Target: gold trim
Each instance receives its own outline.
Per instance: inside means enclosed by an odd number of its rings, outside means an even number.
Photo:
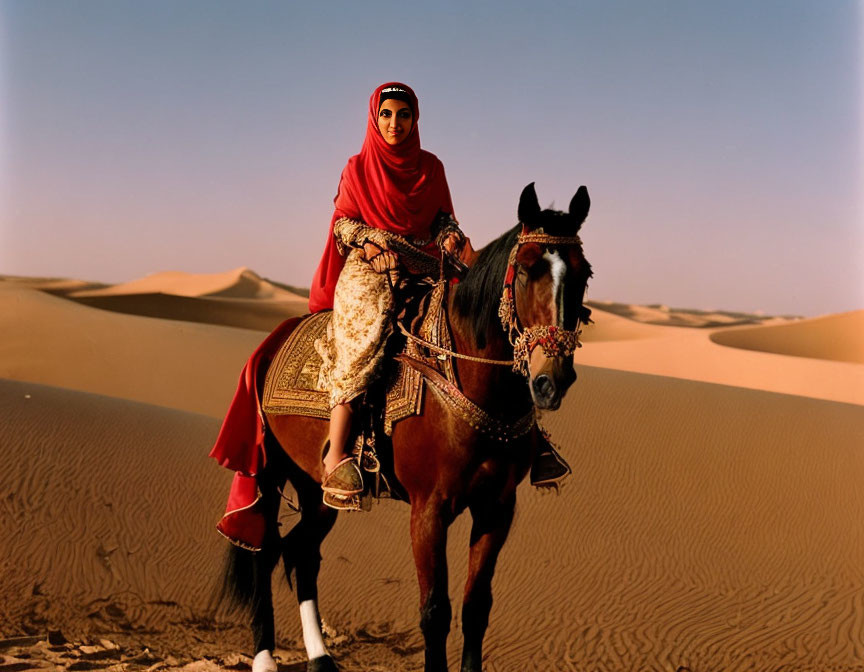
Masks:
[[[256,547],[233,538],[224,533],[219,527],[217,522],[216,528],[217,532],[234,545],[249,551],[256,552],[260,551],[262,547]],[[225,512],[220,519],[219,523],[229,516],[252,508],[262,499],[262,492],[256,487],[256,498],[251,504]]]
[[[394,425],[399,421],[405,418],[422,413],[423,399],[423,378],[419,371],[404,365],[399,360],[394,360],[394,365],[396,369],[393,380],[387,387],[384,415],[384,431],[388,436],[392,435]]]
[[[315,341],[326,334],[327,326],[332,315],[332,311],[322,311],[303,319],[281,347],[268,370],[265,380],[262,404],[263,412],[274,415],[298,415],[328,420],[330,416],[329,399],[328,392],[317,390],[317,381],[322,362],[314,346]]]
[[[454,384],[447,380],[435,369],[422,361],[404,355],[399,357],[407,367],[418,369],[425,381],[430,384],[437,397],[465,422],[475,429],[493,439],[504,442],[511,441],[528,433],[536,423],[536,411],[533,406],[526,414],[511,424],[494,417],[470,399]]]
[[[248,551],[253,552],[258,552],[262,550],[262,547],[256,547],[251,545],[232,538],[227,535],[220,529],[216,527],[217,532],[227,540],[234,545]]]

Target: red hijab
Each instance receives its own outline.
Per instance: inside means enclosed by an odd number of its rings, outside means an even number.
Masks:
[[[332,308],[336,283],[345,261],[338,251],[333,234],[333,222],[342,217],[361,220],[369,226],[417,238],[428,238],[431,224],[439,211],[454,213],[442,162],[435,155],[420,148],[418,123],[419,109],[416,96],[411,88],[398,82],[388,82],[376,88],[370,99],[366,136],[360,153],[351,157],[342,173],[325,250],[314,277],[310,291],[309,307],[311,312]],[[382,90],[392,87],[401,89],[408,95],[413,115],[412,126],[407,137],[397,145],[389,145],[378,131],[379,102]]]

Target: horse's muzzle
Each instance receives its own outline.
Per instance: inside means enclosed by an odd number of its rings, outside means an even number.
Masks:
[[[565,393],[569,387],[576,379],[576,374],[571,364],[570,366],[555,365],[551,373],[542,372],[531,380],[531,393],[536,407],[542,410],[557,410],[560,406]]]
[[[560,405],[562,395],[558,393],[557,388],[552,377],[546,374],[542,374],[533,379],[531,386],[532,397],[536,406],[541,409],[546,410],[556,410]]]

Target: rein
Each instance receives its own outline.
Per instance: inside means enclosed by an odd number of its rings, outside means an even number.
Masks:
[[[461,353],[445,348],[436,345],[411,333],[400,321],[397,324],[401,333],[410,340],[428,349],[439,353],[440,356],[447,356],[465,360],[494,365],[514,366],[513,360],[501,360],[478,357]]]

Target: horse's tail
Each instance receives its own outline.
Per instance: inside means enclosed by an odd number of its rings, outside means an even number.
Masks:
[[[254,609],[257,602],[269,592],[272,573],[281,556],[289,586],[293,589],[292,574],[296,568],[296,561],[292,552],[291,533],[284,539],[277,537],[264,545],[260,551],[250,551],[229,543],[224,557],[221,586],[218,602],[245,609]]]
[[[296,569],[294,528],[283,538],[279,533],[278,519],[281,496],[277,487],[284,485],[284,479],[276,483],[271,482],[270,472],[265,470],[262,476],[262,498],[258,504],[265,515],[267,532],[264,537],[260,551],[252,551],[229,543],[223,561],[220,602],[228,602],[233,606],[249,608],[254,606],[259,598],[269,593],[272,573],[281,556],[283,561],[288,582],[293,589],[291,574]]]
[[[221,601],[228,601],[233,605],[247,608],[251,606],[256,593],[256,580],[258,572],[256,568],[256,553],[239,547],[233,544],[229,544],[224,557],[222,579]]]

